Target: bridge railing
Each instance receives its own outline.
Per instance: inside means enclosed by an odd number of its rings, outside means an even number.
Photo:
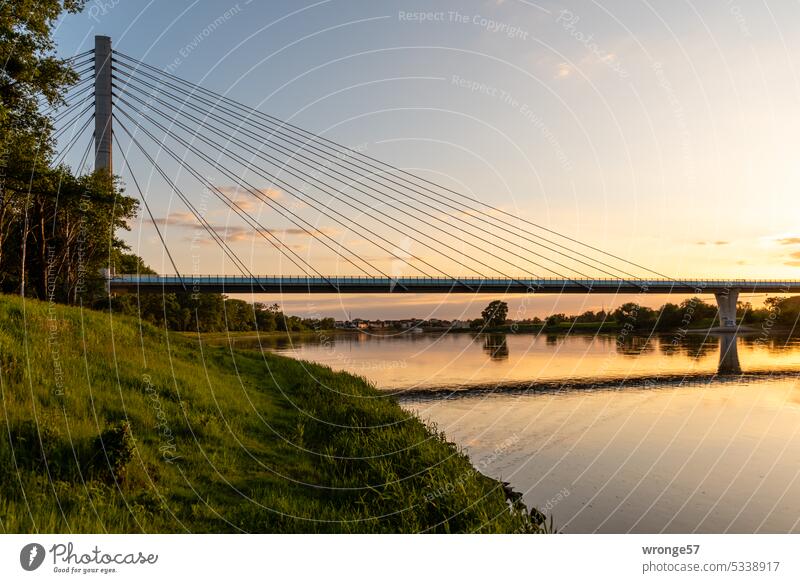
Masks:
[[[745,288],[764,285],[794,287],[800,286],[800,279],[673,279],[661,278],[651,279],[577,278],[573,279],[555,278],[488,278],[472,276],[452,277],[405,276],[396,278],[357,276],[347,276],[313,277],[294,275],[269,275],[239,276],[214,274],[170,275],[136,274],[116,274],[110,277],[111,283],[158,284],[172,283],[189,285],[194,284],[284,284],[315,285],[338,284],[345,285],[356,284],[360,285],[415,284],[456,285],[460,284],[475,285],[506,285],[521,284],[534,287],[539,286],[565,286],[582,285],[592,287],[618,287],[622,286],[653,287],[677,286],[697,289],[727,287],[734,288],[738,287]]]

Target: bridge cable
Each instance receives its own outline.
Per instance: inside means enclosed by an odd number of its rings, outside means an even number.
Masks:
[[[84,117],[93,106],[93,104],[89,104],[81,111],[72,117],[69,122],[65,123],[62,127],[53,132],[50,137],[54,140],[58,139],[69,130],[73,130],[73,136],[75,135],[74,131],[78,125],[80,119]],[[90,114],[87,118],[86,123],[91,123],[92,117]]]
[[[297,172],[302,176],[298,176],[290,172],[286,172],[302,181],[312,185],[319,190],[329,194],[325,189],[315,184],[315,178],[292,165],[281,161],[274,157],[263,154],[259,151],[250,151],[254,147],[251,143],[240,140],[236,140],[230,135],[212,125],[210,125],[204,120],[200,120],[194,116],[182,109],[178,109],[167,102],[155,96],[147,96],[151,99],[154,99],[163,105],[175,112],[182,115],[203,127],[210,129],[217,135],[237,145],[243,149],[276,167],[282,172],[286,167]],[[424,222],[422,220],[411,215],[405,211],[394,206],[381,199],[379,199],[360,189],[356,188],[354,189],[365,194],[374,200],[386,204],[404,215],[419,221]],[[124,89],[120,89],[143,105],[151,106],[150,101],[146,102],[132,93]],[[436,216],[404,203],[417,211],[425,213],[429,217],[442,222],[451,228],[452,226]],[[237,130],[243,129],[241,127],[237,127],[223,119],[212,119],[212,121],[216,121],[223,124],[227,127]],[[202,114],[208,119],[210,115],[202,109],[187,102],[181,105],[187,105]],[[318,182],[324,186],[332,189],[347,197],[346,193],[323,181]],[[125,86],[146,94],[143,90],[127,81]],[[347,177],[348,183],[340,179],[336,179],[350,187],[353,183],[351,177]],[[167,116],[161,112],[159,112],[161,116],[174,122],[178,121],[173,117]],[[519,269],[519,266],[501,258],[505,262]],[[453,237],[459,240],[459,235],[448,233]],[[522,256],[519,256],[522,260],[531,261]],[[471,245],[474,248],[487,253],[481,249]],[[311,167],[306,161],[305,165]],[[515,252],[506,250],[512,254]],[[352,199],[360,202],[357,198]],[[273,145],[269,147],[276,149]],[[319,170],[323,174],[325,171]],[[329,177],[331,174],[325,173]],[[137,79],[136,82],[142,82]],[[312,178],[308,181],[306,178]],[[285,153],[280,149],[281,153]],[[145,82],[146,85],[151,85]],[[542,266],[545,269],[549,269]]]
[[[272,209],[277,211],[282,216],[287,219],[300,229],[310,236],[324,245],[338,256],[351,264],[366,275],[372,276],[372,274],[353,262],[350,258],[338,251],[314,234],[318,229],[294,213],[289,209],[276,201],[273,201],[261,193],[260,190],[248,183],[253,190],[250,194],[254,195],[256,199],[265,204],[268,204]],[[376,267],[353,252],[349,251],[354,257],[365,264],[371,269],[390,279],[389,275],[384,273]],[[337,242],[325,233],[320,233],[341,249],[346,250],[341,243]],[[137,113],[142,117],[143,113],[129,103],[124,102],[133,109],[136,109]],[[160,129],[169,135],[169,131],[161,125]],[[191,132],[191,130],[186,130],[193,133],[193,137],[197,137],[197,132]],[[276,203],[283,210],[279,210],[275,208]],[[309,227],[300,224],[296,221],[300,221]],[[231,177],[236,180],[240,178],[236,176]],[[113,85],[116,89],[120,89],[117,85]],[[189,146],[184,140],[183,144]],[[150,119],[151,123],[154,123],[151,117]],[[322,274],[318,274],[322,277],[326,279]],[[225,195],[220,192],[221,197]],[[292,216],[287,216],[287,213]],[[166,119],[170,119],[168,116]]]
[[[62,151],[50,164],[50,168],[56,168],[65,158],[74,145],[89,126],[93,119],[90,115],[81,128],[71,139]]]
[[[203,226],[206,226],[212,230],[216,235],[218,240],[223,242],[226,249],[235,257],[238,262],[244,269],[243,273],[248,274],[255,282],[257,279],[235,253],[227,242],[223,240],[221,236],[217,233],[215,228],[202,216],[198,216],[199,212],[197,213],[192,213],[196,215],[195,216]],[[138,125],[136,125],[137,128],[142,130],[147,136],[157,144],[175,160],[175,154],[170,150],[169,150],[144,128]],[[195,208],[191,203],[183,192],[178,189],[176,191],[181,199],[187,207],[191,210]],[[152,157],[148,156],[151,161],[151,163],[155,165],[161,174],[163,178],[168,181],[172,186],[174,183],[166,177],[166,174],[161,167],[156,164]],[[121,113],[122,113],[135,124],[137,122],[131,118],[122,108],[118,108]],[[310,275],[300,266],[295,263],[295,264],[306,276]],[[124,128],[131,138],[131,139],[135,141],[131,134],[123,124],[123,130]],[[259,283],[259,287],[263,290],[263,285]],[[289,257],[288,259],[294,263]],[[198,176],[192,175],[196,178]],[[194,171],[191,168],[190,171]],[[119,123],[122,125],[122,122]],[[202,178],[201,181],[202,184]]]
[[[585,262],[572,256],[547,246],[540,242],[521,235],[518,230],[513,231],[501,225],[501,229],[516,236],[523,238],[536,245],[542,247],[563,257],[572,261],[575,261],[587,266],[595,268],[604,273],[613,277],[623,279],[616,273],[612,273],[602,269],[597,268],[597,266]],[[584,257],[602,265],[604,265],[612,269],[618,270],[632,277],[636,277],[634,275],[614,266],[612,266],[599,260],[598,259],[568,248],[560,244],[537,235],[533,235],[558,247],[566,249],[575,254]],[[369,180],[400,194],[407,195],[407,193],[399,190],[398,189],[380,182],[372,177],[371,175],[363,175],[364,168],[353,164],[349,165],[359,169],[355,171],[347,169],[350,172],[357,172],[361,179],[366,178]],[[169,86],[182,94],[197,98],[200,102],[208,104],[209,102],[201,97],[188,93],[187,91],[158,79],[144,72],[136,70],[136,73],[146,75],[149,79],[154,79],[159,83]],[[308,166],[312,165],[306,161],[312,160],[309,157],[300,155],[296,152],[289,154],[284,150],[270,141],[266,144],[272,149],[277,149],[283,153],[289,155],[294,158],[299,158],[304,160],[303,163]],[[444,211],[445,215],[452,219],[459,221],[465,224],[488,233],[489,232],[485,229],[450,213]],[[160,92],[169,97],[174,99],[176,97],[167,91],[144,81],[140,78],[136,77],[136,81]],[[548,261],[550,261],[565,268],[580,273],[578,270],[558,262],[551,258],[527,249],[536,255]],[[411,199],[437,211],[442,212],[442,209],[433,205],[429,202],[412,197],[408,197]],[[332,160],[326,153],[322,152],[322,158],[328,162],[332,161],[341,168],[344,168],[341,159]],[[210,106],[216,110],[221,109],[230,115],[234,115],[234,112],[226,108],[219,106],[219,99],[217,99],[217,103],[211,103]],[[363,180],[359,180],[359,184],[363,185],[367,188],[384,196],[387,196],[387,194],[363,183]],[[320,153],[322,151],[312,147],[308,147],[309,143],[307,139],[305,143],[299,145],[307,151],[310,149]],[[454,209],[463,214],[463,209],[452,206],[437,199],[439,203]],[[506,238],[499,236],[495,233],[489,233],[509,243],[516,244]],[[184,103],[198,111],[203,111],[203,110],[187,102],[189,100],[184,100]],[[217,116],[216,120],[231,126],[230,122]],[[419,212],[425,212],[418,208],[405,202],[402,203],[412,208]],[[118,60],[114,62],[124,65],[128,68],[131,68],[131,65]],[[128,71],[122,71],[115,67],[115,70],[126,73],[130,78],[133,74]],[[273,130],[269,130],[273,136],[277,133],[285,136],[287,134],[282,134]],[[551,272],[553,268],[547,268],[533,262],[531,262]],[[245,129],[240,121],[236,129]],[[289,136],[289,140],[291,140],[293,144],[297,145],[292,136]],[[425,195],[417,190],[412,189],[412,191],[424,196]],[[344,176],[341,172],[333,171],[340,176]],[[254,132],[247,132],[249,133],[259,138]],[[505,251],[516,255],[514,252],[504,249]],[[527,258],[517,255],[527,261],[531,261]],[[247,108],[250,113],[254,113],[254,110]],[[207,117],[211,115],[208,112],[204,112]],[[402,186],[401,184],[390,180],[393,183]],[[442,220],[434,216],[433,218],[443,222]],[[507,263],[511,263],[507,260],[501,259]],[[326,172],[327,177],[332,175]],[[136,87],[137,90],[142,91],[140,88]],[[353,177],[348,176],[347,179],[351,179]],[[365,192],[362,190],[356,189],[363,193]],[[285,138],[282,142],[288,141]],[[430,217],[430,213],[425,213]],[[520,267],[515,265],[518,269]],[[497,220],[492,217],[493,220]],[[580,274],[585,276],[585,274]]]
[[[112,137],[118,148],[122,157],[123,165],[128,171],[143,203],[147,213],[156,231],[164,249],[174,270],[180,281],[185,292],[187,289],[185,282],[177,266],[166,242],[151,211],[150,207],[134,174],[132,166],[128,163],[127,158],[116,134],[112,133]]]
[[[258,200],[267,204],[298,227],[333,251],[338,255],[352,264],[360,271],[369,276],[373,276],[369,272],[365,270],[351,261],[340,253],[332,249],[314,233],[318,228],[311,225],[305,220],[277,201],[272,201],[269,197],[261,198],[264,196],[259,189],[248,182],[243,180],[239,176],[231,174],[229,170],[217,162],[209,162],[219,168],[221,167],[224,173],[236,181],[245,183],[244,190],[250,193]],[[309,203],[299,196],[294,193],[294,186],[284,182],[269,174],[267,179],[274,183],[280,183],[289,194],[318,211],[321,215],[329,218],[347,230],[352,232],[352,228],[338,219],[328,216],[325,211],[313,204]],[[348,250],[354,257],[378,273],[391,280],[393,278],[366,260],[360,257],[356,254]],[[174,125],[176,124],[187,132],[191,133],[194,138],[200,137],[197,131],[193,131],[173,118],[166,116],[161,112],[157,112],[163,117],[168,120]],[[394,252],[380,245],[375,245],[399,260],[404,261],[402,257],[397,256]],[[170,135],[168,130],[147,116],[146,117],[161,130]],[[324,236],[338,246],[344,249],[341,243],[337,242],[325,233],[320,233]],[[433,276],[416,266],[409,264],[412,268],[416,269],[428,277],[433,277]],[[293,218],[288,217],[281,210],[275,209],[274,204],[276,204]],[[303,222],[311,228],[311,231],[296,222],[296,220]],[[325,206],[325,204],[307,195],[306,196],[318,204]],[[172,135],[181,144],[188,146],[188,143]],[[380,236],[364,227],[362,227],[374,236]],[[221,146],[214,144],[215,150],[220,151]],[[202,153],[198,156],[203,157],[208,161],[208,156]],[[136,98],[131,93],[125,92],[130,96]],[[141,99],[137,99],[140,103],[144,103]],[[400,284],[396,284],[400,287],[405,287]],[[137,111],[141,116],[142,114],[138,109]],[[119,87],[115,85],[115,88],[120,89]],[[235,160],[238,159],[228,156]],[[149,104],[145,104],[149,108]],[[261,174],[262,178],[265,175]],[[336,213],[342,216],[340,213]]]
[[[239,180],[245,184],[256,193],[257,191],[256,187],[234,174],[224,166],[214,161],[207,155],[201,151],[195,149],[187,142],[176,135],[170,132],[160,124],[145,114],[137,110],[138,114],[143,116],[150,122],[188,148],[192,149],[196,155],[210,164],[234,180]],[[274,183],[281,184],[286,192],[301,201],[307,203],[306,199],[310,199],[320,204],[324,204],[319,201],[307,193],[303,192],[304,198],[295,194],[294,187],[270,174],[265,175],[260,173],[259,167],[250,167],[256,169],[255,173],[269,179]],[[435,277],[416,266],[415,266],[389,249],[373,241],[370,242],[397,259],[404,262],[422,273],[428,277]],[[325,217],[335,221],[349,231],[353,231],[353,229],[340,221],[332,217],[314,205],[308,205],[317,210]],[[368,228],[354,223],[362,229],[376,237],[391,245],[393,243],[384,237]],[[225,148],[220,145],[206,139],[194,132],[194,137],[198,137],[202,140],[226,152]],[[427,265],[436,271],[439,269],[418,256],[409,253],[409,256]],[[329,209],[333,212],[342,217],[347,221],[354,222],[334,209]],[[171,120],[174,125],[182,126],[183,124],[175,120]],[[131,106],[124,98],[120,98],[126,105]],[[227,155],[235,160],[239,160],[229,154]],[[392,279],[389,275],[383,274],[387,278]],[[449,278],[456,280],[453,276],[448,275]],[[458,282],[468,287],[464,282]]]
[[[422,245],[447,258],[465,267],[469,267],[462,262],[457,259],[451,257],[447,254],[441,251],[414,237],[409,237]],[[242,162],[237,158],[236,158],[229,153],[227,151],[223,146],[217,143],[207,139],[205,137],[194,132],[195,136],[197,137],[211,146],[220,149],[229,157],[237,161]],[[316,187],[321,190],[327,193],[334,198],[343,202],[352,208],[358,211],[364,212],[369,217],[376,218],[368,212],[358,208],[336,196],[336,194],[326,191],[318,186]],[[169,133],[168,130],[156,122],[151,118],[137,109],[137,113],[155,125],[159,126],[161,130]],[[166,118],[174,124],[177,125],[187,131],[191,132],[191,130],[186,130],[186,126],[180,122],[174,119],[167,116],[161,112],[157,112]],[[403,234],[403,231],[380,219],[375,218],[380,222],[388,227],[393,229]],[[267,174],[273,182],[278,182],[283,184],[287,184],[287,183],[268,173]],[[372,234],[391,244],[391,242],[386,239],[373,231]],[[433,265],[419,258],[416,258],[434,269],[438,269],[433,266]],[[120,97],[123,102],[130,107],[134,107],[125,99]],[[419,230],[414,228],[409,225],[405,224],[406,227],[416,231],[416,232],[421,233]],[[452,249],[452,247],[440,241],[436,240],[436,242],[440,244],[448,247]],[[487,265],[479,260],[475,260],[491,269],[494,269],[492,267]],[[262,170],[249,164],[244,163],[248,166],[257,170]],[[306,197],[316,200],[307,193],[304,193]],[[140,99],[136,98],[138,102],[144,103]],[[187,147],[191,147],[190,145],[184,142]],[[384,213],[380,213],[387,217],[389,216]],[[483,278],[488,276],[482,274]],[[507,275],[503,274],[505,276],[514,279]],[[215,164],[216,163],[210,162],[208,159],[209,163]],[[125,92],[129,95],[132,95],[128,92]],[[294,195],[293,191],[289,193]],[[452,276],[448,276],[455,280]],[[459,251],[453,249],[457,252]]]
[[[72,56],[61,59],[63,62],[68,63],[94,53],[94,48],[85,51]]]
[[[332,285],[336,287],[330,280],[315,270],[312,266],[284,244],[268,229],[251,217],[237,204],[229,199],[215,186],[184,160],[175,154],[173,150],[155,138],[148,130],[137,123],[123,108],[119,110],[127,117],[152,140],[158,144],[166,152],[182,167],[189,171],[200,183],[205,185],[209,190],[216,191],[218,198],[223,197],[227,205],[242,218],[263,238],[267,239],[280,253],[286,257],[307,276],[311,274],[297,263],[283,250],[284,248],[301,262],[308,266],[312,271]],[[266,237],[265,233],[274,238],[276,243]],[[259,284],[263,288],[263,285]]]
[[[357,156],[381,164],[394,171],[403,173],[434,186],[451,192],[463,198],[483,205],[489,209],[520,220],[538,228],[544,230],[605,255],[668,279],[673,279],[650,269],[587,244],[532,222],[516,216],[493,206],[476,200],[391,165],[312,133],[299,127],[244,105],[230,98],[220,95],[132,58],[118,51],[113,52],[143,67],[180,82],[192,88],[193,92],[198,91],[211,96],[218,101],[222,100],[232,104],[245,111],[250,115],[254,114],[266,119],[269,123],[279,125],[292,131],[306,135],[306,143],[310,140],[335,151],[343,153],[349,157]],[[619,269],[597,259],[538,235],[532,235],[562,248],[596,262],[601,263],[613,269]],[[409,180],[392,174],[392,176],[445,199],[456,202],[451,198],[436,192],[422,185],[416,184]],[[468,205],[469,209],[479,213],[494,221],[501,221],[480,209]],[[385,170],[367,162],[361,162],[384,173]],[[160,80],[158,81],[180,91],[180,88]],[[131,65],[118,60],[117,62],[131,68]],[[280,132],[272,131],[274,133],[285,135]],[[413,191],[422,194],[417,189]],[[326,144],[332,144],[335,148]]]
[[[87,142],[87,146],[84,151],[84,153],[80,160],[77,168],[78,172],[82,174],[91,148],[94,142],[94,132],[92,132]]]
[[[211,130],[219,136],[225,138],[230,142],[238,145],[243,149],[249,151],[254,145],[242,140],[235,140],[230,134],[226,134],[215,127],[208,124],[203,120],[199,120],[181,108],[181,111],[158,97],[152,96],[151,99],[154,99],[166,107]],[[289,168],[298,171],[304,178],[296,177],[305,182],[311,184],[324,192],[328,192],[314,183],[315,178],[291,165],[276,159],[271,156],[266,156],[257,151],[251,153],[277,167],[281,170],[288,166]],[[365,194],[371,198],[396,210],[406,216],[422,222],[422,220],[391,204],[382,199],[379,199],[360,189],[356,188],[354,189]],[[431,214],[407,203],[402,203],[413,209],[426,215],[433,219],[443,223],[449,227],[454,226]],[[541,265],[527,258],[501,246],[500,248],[507,252],[515,255],[524,260],[532,263],[550,271],[551,269]],[[507,259],[496,255],[491,255],[496,259],[500,259],[518,269],[521,267]],[[140,103],[145,104],[143,100],[138,98],[127,90],[121,89],[128,95],[135,99]],[[233,129],[242,129],[235,127],[226,120],[215,120]],[[184,104],[204,114],[209,115],[201,109],[189,103]],[[352,181],[351,177],[346,177],[351,182],[346,182],[340,179],[336,179],[343,183],[348,187],[352,186]],[[323,181],[318,182],[329,188],[335,189],[335,187]],[[138,91],[143,91],[141,89],[129,83],[126,85]],[[472,247],[488,254],[490,253],[474,245],[468,244]],[[448,232],[448,234],[454,238],[461,240],[458,235]],[[166,118],[175,121],[175,118],[170,118],[162,113],[159,114]],[[538,255],[549,261],[554,261],[549,257]],[[342,196],[347,196],[345,192],[337,190]],[[569,269],[571,268],[562,264],[562,267]],[[478,237],[472,233],[468,233],[473,237]],[[312,164],[305,162],[306,167]],[[330,176],[329,172],[324,174]],[[146,105],[150,105],[149,100]],[[310,181],[305,178],[311,178]],[[487,230],[487,234],[490,234]]]
[[[276,250],[287,258],[307,276],[310,276],[309,272],[295,261],[283,250],[284,248],[301,262],[308,266],[310,269],[320,277],[327,280],[327,278],[318,272],[309,264],[293,251],[284,244],[268,229],[256,220],[251,217],[237,204],[226,197],[218,188],[202,177],[202,174],[198,172],[182,159],[173,152],[169,147],[164,144],[159,142],[147,129],[142,127],[135,119],[122,108],[118,108],[120,112],[128,118],[152,140],[156,143],[176,161],[180,165],[188,170],[199,182],[204,183],[210,190],[215,191],[217,197],[224,201],[229,208],[235,212],[249,224],[259,235],[268,240],[266,235],[273,237],[277,243],[272,243]]]
[[[91,100],[92,102],[86,109],[75,117],[79,118],[89,110],[94,104],[94,97],[93,93],[89,93],[83,96],[80,100],[66,107],[59,113],[50,119],[55,129],[64,118],[74,112],[75,110],[84,105]],[[71,124],[75,124],[75,118],[64,126],[68,127]]]
[[[94,75],[88,75],[94,71],[93,65],[77,71],[75,71],[78,78],[67,90],[67,92],[71,91],[78,86],[83,84],[90,80],[94,80]],[[37,97],[38,106],[42,106],[47,102],[49,108],[53,108],[58,107],[59,103],[67,100],[67,95],[56,97],[51,105],[46,95]],[[75,66],[81,66],[88,65],[93,62],[93,58],[77,65]]]
[[[270,199],[261,199],[258,195],[259,189],[231,172],[226,168],[217,162],[213,161],[209,156],[194,148],[186,141],[168,130],[161,124],[157,122],[139,110],[122,97],[119,97],[121,101],[131,108],[144,118],[177,141],[195,153],[199,157],[234,180],[246,185],[245,189],[249,191],[260,200],[265,202]],[[303,198],[295,194],[292,186],[277,178],[271,177],[272,181],[283,185],[287,185],[286,192],[290,194],[299,200],[305,202]],[[330,216],[324,211],[313,205],[309,204],[312,208],[314,208],[324,216],[333,220],[342,226],[349,230],[353,230],[350,227],[338,220]],[[403,258],[393,253],[392,251],[373,242],[377,246],[386,252],[391,254],[396,258],[407,263]],[[362,261],[386,277],[392,279],[391,277],[385,274],[362,258],[358,258]],[[391,242],[382,237],[378,234],[364,227],[361,227],[372,234],[372,235],[382,239],[391,245]],[[434,277],[419,268],[411,264],[410,264],[409,265],[418,270],[428,277]],[[428,265],[435,270],[438,268],[417,257],[412,255],[415,258]],[[307,194],[305,196],[318,203],[318,204],[322,204],[314,198]],[[197,137],[203,140],[204,138],[195,132],[193,137]],[[285,210],[296,217],[296,215],[287,209]],[[310,234],[315,237],[315,239],[320,240],[320,239],[312,233]],[[324,233],[322,233],[324,237],[331,238]],[[342,216],[344,216],[332,209],[331,210]],[[342,257],[351,263],[347,257]],[[300,221],[307,222],[302,219],[298,217]],[[217,145],[217,149],[219,150],[221,146]],[[228,157],[232,157],[229,153]],[[283,205],[279,205],[284,209]],[[345,220],[349,220],[345,216]],[[353,254],[354,256],[358,257],[357,255]],[[368,275],[370,273],[364,272]],[[271,201],[277,203],[277,201]]]
[[[222,134],[212,126],[208,126],[204,120],[200,120],[185,111],[183,108],[179,109],[165,101],[155,96],[150,96],[150,99],[154,99],[171,110],[186,117],[199,124],[203,124],[231,142],[237,143],[246,150],[255,146],[248,142],[234,140],[229,134]],[[239,131],[243,130],[259,139],[257,135],[248,131],[240,125],[236,126],[227,120],[213,116],[209,113],[194,105],[185,101],[182,105],[187,105],[191,108],[199,112],[204,114],[206,118],[211,117],[213,121],[224,124],[227,127]],[[553,249],[536,242],[535,243],[568,259],[576,261],[586,266],[594,268],[614,278],[623,279],[616,273],[612,273]],[[403,201],[398,201],[402,204],[434,220],[452,228],[459,228],[433,214],[408,203]],[[497,237],[502,240],[513,245],[516,243],[506,238],[493,233],[487,229],[473,224],[445,212],[446,216],[462,222],[489,235]],[[359,188],[354,188],[358,191],[375,200],[388,206],[407,216],[422,221],[416,217],[393,205],[382,198],[378,198]],[[574,271],[585,277],[590,278],[587,274],[582,273],[576,269],[532,250],[527,250],[535,255],[562,267],[569,270]],[[531,263],[549,271],[553,271],[552,269],[544,266],[514,251],[498,245],[500,249],[525,261]],[[306,166],[312,167],[311,163],[304,160],[313,160],[307,157],[286,152],[282,147],[272,145],[267,142],[267,146],[289,156],[304,159],[302,163]],[[332,171],[345,179],[333,177],[330,173],[319,170],[326,175],[345,184],[349,187],[352,183],[352,176],[346,176],[335,170]],[[251,153],[277,166],[278,164],[272,156],[262,156],[259,151]],[[360,179],[358,183],[363,185],[370,190],[377,193],[383,197],[391,196],[365,184]],[[520,266],[503,257],[496,255],[492,255],[493,257],[511,265],[516,268],[520,269]],[[287,163],[282,163],[282,166],[287,166],[298,171],[304,176],[308,176],[308,174]],[[412,197],[411,199],[436,210],[441,210],[436,207]],[[128,81],[127,86],[143,93],[145,91]],[[152,88],[157,89],[150,84],[137,79],[136,81]],[[469,243],[470,246],[488,254],[489,252]],[[471,232],[467,232],[472,238],[479,238],[479,236]],[[451,232],[446,231],[451,237],[459,238]],[[389,188],[400,194],[405,194],[397,189]],[[133,94],[123,89],[125,93],[135,98]],[[321,183],[333,189],[334,187],[324,182]],[[139,103],[146,103],[138,98]],[[359,175],[359,179],[364,178],[364,175]],[[339,191],[345,196],[348,196],[343,192]],[[167,93],[163,93],[166,95],[171,95]],[[632,274],[626,274],[634,277]],[[150,105],[149,100],[147,105]],[[458,234],[463,235],[463,232]]]
[[[255,277],[246,266],[230,248],[226,242],[206,220],[191,202],[168,176],[147,151],[120,120],[112,113],[114,119],[156,170],[168,184],[198,221],[200,225],[204,228],[227,256],[232,260],[234,264],[244,275],[249,275],[255,281]]]
[[[205,184],[211,190],[215,191],[217,197],[224,202],[251,226],[264,238],[264,232],[275,238],[279,242],[280,246],[279,250],[284,247],[300,259],[294,251],[287,247],[267,228],[256,220],[251,217],[238,205],[226,196],[221,190],[206,179],[197,171],[183,159],[173,152],[169,147],[162,143],[162,147],[181,165],[191,172],[200,182]],[[338,256],[348,262],[368,276],[373,276],[370,273],[354,263],[349,258],[330,246],[326,242],[321,240],[314,235],[314,227],[287,209],[286,210],[294,217],[308,225],[312,230],[310,231],[301,225],[291,219],[292,223],[312,237],[319,241]],[[135,121],[128,113],[121,109],[126,116],[153,140],[159,142],[150,132]],[[301,259],[312,271],[335,287],[337,287],[328,278],[320,273],[306,261]],[[198,152],[189,146],[187,142],[167,132],[167,135],[171,135],[178,143],[187,146],[187,151]],[[367,261],[360,258],[354,253],[350,252],[355,258],[360,260],[373,269],[388,278],[390,277],[373,266]],[[123,103],[132,108],[140,115],[144,115],[122,98]],[[229,172],[223,167],[223,171],[235,180],[239,177]],[[346,249],[339,243],[337,243],[331,239],[335,243],[341,248]],[[257,192],[259,190],[249,185]],[[262,200],[260,197],[256,196],[257,200]],[[164,130],[163,125],[158,128]],[[232,204],[236,206],[234,210]],[[161,124],[156,123],[157,127]],[[251,224],[255,221],[255,225]],[[284,208],[281,204],[281,208]],[[286,219],[286,216],[282,214]]]
[[[180,165],[187,169],[201,184],[205,184],[222,201],[241,218],[245,220],[262,238],[266,238],[265,233],[273,238],[278,242],[272,244],[285,256],[284,247],[320,277],[327,280],[333,285],[326,277],[317,271],[306,261],[301,258],[274,235],[269,229],[246,213],[236,202],[229,198],[215,185],[203,177],[201,173],[196,170],[170,148],[161,142],[123,109],[119,110],[155,142],[159,144]],[[334,249],[328,247],[336,254],[346,260],[349,260]],[[293,223],[311,236],[314,235],[295,223]],[[308,272],[301,268],[307,276]],[[362,270],[367,275],[371,275],[366,271]],[[126,105],[131,105],[123,100]],[[136,112],[142,116],[141,112]]]

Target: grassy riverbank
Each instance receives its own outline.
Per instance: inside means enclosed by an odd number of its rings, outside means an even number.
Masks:
[[[0,530],[7,532],[470,532],[511,532],[537,530],[522,509],[510,512],[501,484],[476,472],[463,454],[361,379],[314,365],[252,351],[231,351],[223,346],[210,346],[122,317],[0,295],[0,375],[2,395],[2,436],[0,440]]]
[[[239,331],[217,332],[177,332],[181,337],[193,340],[200,338],[204,341],[217,345],[242,342],[256,341],[260,339],[268,341],[295,339],[299,340],[310,339],[326,339],[350,336],[356,336],[364,331],[352,329],[328,329],[324,330],[309,330],[288,332],[284,331]]]

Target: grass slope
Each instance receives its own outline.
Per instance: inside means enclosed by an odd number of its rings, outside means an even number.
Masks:
[[[478,532],[528,532],[540,530],[520,506],[510,511],[501,484],[476,472],[462,453],[360,378],[290,359],[198,343],[127,318],[0,295],[0,530],[7,532]]]

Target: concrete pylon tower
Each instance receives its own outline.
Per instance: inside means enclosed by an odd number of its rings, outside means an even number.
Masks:
[[[102,169],[107,170],[110,175],[113,171],[112,162],[112,84],[111,61],[111,38],[106,36],[95,36],[95,51],[94,55],[95,63],[95,129],[94,134],[95,156],[95,171]]]

